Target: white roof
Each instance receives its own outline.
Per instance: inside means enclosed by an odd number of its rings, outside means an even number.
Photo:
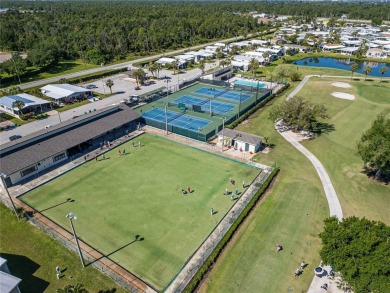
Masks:
[[[259,57],[263,57],[263,53],[262,52],[248,51],[250,52],[246,52],[245,51],[244,56]]]
[[[161,64],[165,64],[174,62],[176,60],[173,58],[164,57],[160,58],[160,59],[156,61],[156,63]]]
[[[201,50],[197,52],[197,56],[206,57],[212,57],[214,53],[209,51],[203,50]]]
[[[347,52],[354,52],[360,49],[358,48],[360,47],[346,47],[342,48],[336,50],[338,51]]]
[[[265,40],[259,40],[253,39],[255,40],[250,40],[249,43],[254,44],[265,44],[269,43]]]
[[[68,84],[51,84],[45,86],[41,88],[42,93],[46,94],[45,95],[54,99],[58,99],[62,98],[67,97],[73,94],[78,93],[90,92],[90,90],[80,87]]]
[[[4,272],[0,271],[0,288],[2,293],[4,292],[5,293],[13,292],[13,291],[18,285],[22,280],[19,278],[13,276]]]
[[[20,93],[22,94],[18,94],[10,96],[5,96],[0,98],[0,105],[4,105],[8,107],[9,108],[13,108],[12,106],[15,101],[21,101],[26,105],[22,108],[25,108],[29,106],[46,104],[50,103],[50,101],[44,100],[31,95],[24,93]]]
[[[243,66],[248,66],[249,63],[247,62],[242,61],[238,61],[232,60],[231,63],[232,66],[242,67]]]
[[[217,46],[206,46],[205,48],[206,52],[207,50],[215,52],[213,51],[215,51],[220,47]]]
[[[220,47],[224,47],[227,45],[223,43],[215,43],[214,46]]]
[[[253,60],[253,57],[240,55],[235,55],[233,58],[234,60],[239,61],[247,61],[249,62],[252,58]]]

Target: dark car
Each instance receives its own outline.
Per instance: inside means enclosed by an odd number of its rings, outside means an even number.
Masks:
[[[89,84],[91,85],[87,85],[86,88],[87,89],[92,89],[97,88],[97,86],[93,84]]]
[[[18,139],[22,137],[21,135],[12,135],[14,136],[10,136],[9,139],[11,141],[17,140]]]

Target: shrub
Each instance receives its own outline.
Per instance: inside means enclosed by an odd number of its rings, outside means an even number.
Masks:
[[[290,77],[291,81],[299,81],[301,80],[301,76],[300,73],[299,73],[295,71],[294,71],[290,73]]]

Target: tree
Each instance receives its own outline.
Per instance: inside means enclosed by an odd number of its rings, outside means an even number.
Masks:
[[[106,82],[106,86],[109,87],[111,93],[112,95],[112,87],[114,84],[114,82],[110,79],[109,78]]]
[[[63,288],[61,289],[57,289],[56,292],[59,293],[88,293],[88,292],[85,288],[84,289],[82,284],[78,284],[74,285],[67,285]]]
[[[383,77],[383,76],[388,70],[389,69],[385,66],[384,66],[380,68],[381,78],[381,82]]]
[[[199,68],[201,69],[202,73],[203,76],[205,69],[205,62],[206,64],[205,60],[200,60],[199,63]]]
[[[19,112],[19,115],[22,114],[22,109],[24,108],[25,104],[23,101],[17,100],[16,101],[12,103],[12,107],[15,108],[17,108]]]
[[[322,247],[320,254],[323,262],[331,265],[333,269],[341,274],[342,279],[348,283],[351,287],[352,291],[357,293],[362,292],[388,292],[389,285],[390,271],[389,261],[390,257],[390,244],[389,240],[390,234],[390,227],[381,222],[371,221],[364,218],[360,219],[356,217],[352,217],[346,218],[339,222],[336,217],[332,217],[325,220],[324,230],[319,235],[322,241]]]
[[[279,80],[282,80],[288,76],[288,72],[286,67],[282,66],[278,66],[275,71],[276,75]]]
[[[295,130],[303,129],[313,131],[317,123],[317,118],[328,118],[327,109],[324,105],[320,104],[316,104],[306,101],[302,98],[298,96],[294,96],[293,98],[289,99],[278,105],[273,106],[270,112],[269,117],[272,121],[276,121],[282,119],[285,125],[292,127]]]
[[[252,58],[249,63],[249,68],[252,72],[253,78],[255,78],[256,71],[259,67],[259,61],[257,59],[253,58]]]
[[[290,72],[290,77],[291,81],[300,81],[301,79],[301,74],[298,72],[294,70],[295,71]]]
[[[135,76],[136,82],[136,83],[140,85],[141,84],[143,84],[143,81],[145,76],[145,72],[141,69],[140,68],[136,70],[135,70],[133,74],[134,78]]]
[[[380,114],[372,124],[371,128],[364,132],[361,138],[357,144],[357,153],[362,159],[368,171],[375,171],[375,178],[378,179],[382,174],[386,176],[390,175],[390,119],[385,119],[384,114]]]
[[[149,70],[152,74],[153,78],[155,78],[155,73],[157,72],[158,68],[158,67],[157,63],[152,63],[152,61],[149,65]]]
[[[1,71],[15,77],[17,76],[18,78],[19,83],[21,83],[21,81],[20,76],[27,72],[27,64],[26,60],[22,58],[19,52],[15,52],[13,53],[12,54],[11,59],[7,60],[0,64],[1,66]]]
[[[18,86],[11,85],[9,88],[4,89],[0,90],[2,96],[17,95],[15,94],[21,93],[23,92],[21,88]]]
[[[354,72],[357,71],[359,67],[358,64],[355,63],[350,66],[351,76],[351,80],[352,80]]]
[[[378,17],[376,17],[372,19],[371,24],[374,26],[380,26],[382,23],[383,22],[382,18]]]
[[[365,74],[366,75],[365,80],[367,80],[367,75],[371,73],[372,72],[372,68],[370,66],[366,66],[363,71]]]
[[[224,68],[226,66],[227,66],[231,64],[231,61],[227,59],[222,60],[220,61],[220,65]]]

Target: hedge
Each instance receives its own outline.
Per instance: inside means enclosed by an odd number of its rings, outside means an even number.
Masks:
[[[243,222],[255,206],[270,184],[279,171],[279,167],[276,167],[264,183],[238,217],[210,255],[194,276],[186,287],[183,292],[186,293],[191,293],[195,291],[205,275],[206,275],[218,258],[222,251],[228,243]]]
[[[241,117],[225,127],[228,128],[232,129],[236,127],[237,125],[241,123],[263,106],[270,101],[275,97],[287,89],[290,86],[287,82],[281,89],[274,94],[272,94],[268,97],[259,103],[244,114]]]

